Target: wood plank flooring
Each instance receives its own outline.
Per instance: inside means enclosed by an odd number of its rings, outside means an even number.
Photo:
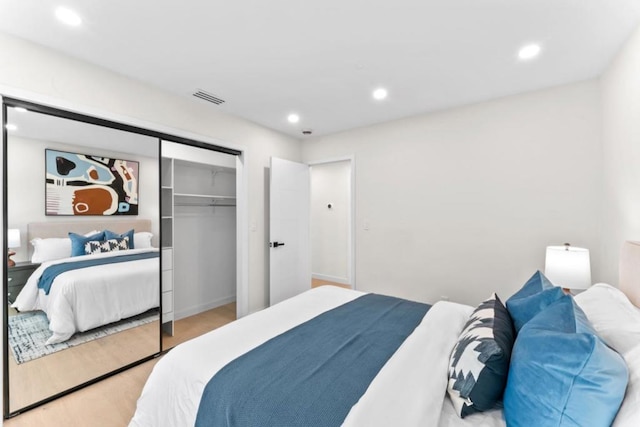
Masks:
[[[137,400],[148,377],[159,358],[157,358],[66,396],[4,421],[3,425],[7,427],[56,427],[60,426],[71,427],[79,426],[106,427],[116,427],[127,426],[135,410]],[[234,302],[175,322],[176,335],[165,339],[165,346],[171,347],[236,320],[236,307]]]
[[[123,331],[17,365],[11,353],[9,359],[10,397],[10,407],[12,411],[22,408],[55,394],[83,383],[109,372],[149,356],[159,351],[158,332],[158,321]]]
[[[206,332],[216,329],[236,319],[236,303],[234,302],[204,312],[197,315],[179,320],[174,323],[174,336],[169,336],[163,335],[163,349],[172,348],[181,343],[201,335]]]
[[[312,277],[312,282],[311,287],[314,288],[321,286],[328,286],[326,285],[332,286],[343,287],[341,288],[351,289],[351,286],[329,281],[313,278]]]

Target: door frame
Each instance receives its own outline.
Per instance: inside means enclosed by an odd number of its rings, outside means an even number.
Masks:
[[[348,266],[348,282],[352,289],[357,289],[356,283],[356,252],[355,237],[356,225],[355,221],[356,217],[356,202],[355,204],[356,186],[355,155],[351,155],[334,157],[306,162],[309,167],[321,165],[348,161],[350,166],[350,183],[348,240],[348,253],[349,257]],[[313,252],[311,256],[313,260]]]

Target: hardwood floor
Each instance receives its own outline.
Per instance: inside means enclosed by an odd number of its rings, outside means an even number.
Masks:
[[[349,289],[351,289],[351,286],[338,283],[319,279],[313,278],[312,277],[312,282],[311,287],[314,288],[321,286],[335,286],[344,288]]]
[[[10,407],[12,411],[22,408],[47,397],[68,389],[126,365],[156,353],[159,349],[158,336],[158,320],[151,323],[116,333],[70,348],[66,349],[20,364],[16,364],[13,355],[9,355],[10,401]]]
[[[158,358],[124,372],[32,410],[26,412],[8,420],[4,420],[4,426],[8,427],[65,426],[83,426],[106,427],[127,426],[135,410],[136,403],[145,382],[159,358]]]
[[[163,335],[163,349],[172,348],[181,343],[201,335],[206,332],[220,327],[236,319],[236,303],[235,302],[212,309],[191,317],[185,318],[174,323],[174,336]]]
[[[160,358],[152,360],[76,392],[4,421],[4,427],[55,427],[59,426],[72,427],[78,426],[109,427],[127,426],[135,410],[137,400],[147,379],[153,368]],[[164,337],[165,346],[171,347],[236,320],[236,307],[234,302],[175,322],[175,337]]]

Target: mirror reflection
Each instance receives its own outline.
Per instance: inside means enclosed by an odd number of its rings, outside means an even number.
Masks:
[[[158,352],[160,347],[159,304],[160,297],[159,276],[159,141],[155,138],[111,128],[9,107],[6,122],[12,124],[7,133],[7,222],[8,250],[6,291],[8,296],[8,395],[10,413],[16,411]]]

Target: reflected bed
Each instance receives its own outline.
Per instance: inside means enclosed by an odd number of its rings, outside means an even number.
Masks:
[[[60,343],[68,339],[77,331],[82,332],[142,313],[159,306],[159,265],[158,250],[154,248],[143,248],[79,256],[42,262],[29,279],[12,306],[20,311],[43,310],[49,319],[49,328],[53,334],[46,344]],[[131,229],[142,232],[150,230],[150,221],[146,220],[128,221],[97,221],[55,222],[29,224],[29,239],[66,237],[69,232],[84,232],[97,229],[103,230],[108,229],[120,234]],[[54,268],[64,267],[68,269],[51,278],[50,287],[41,288],[44,276]],[[75,269],[79,264],[84,267]]]

